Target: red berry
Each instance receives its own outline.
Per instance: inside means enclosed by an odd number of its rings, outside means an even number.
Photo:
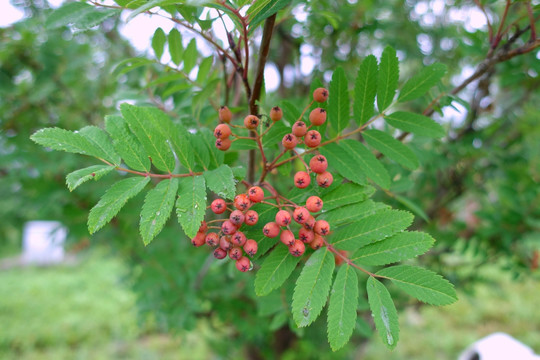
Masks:
[[[206,232],[208,227],[207,228],[207,223],[204,221],[202,221],[199,229],[198,232],[202,232],[204,233]]]
[[[323,155],[317,155],[310,159],[309,165],[312,171],[318,174],[324,173],[328,167],[328,163],[326,159]]]
[[[273,238],[279,235],[280,231],[280,229],[279,225],[274,222],[268,222],[263,228],[263,233],[266,237]]]
[[[224,250],[227,251],[229,251],[233,246],[230,241],[230,237],[228,236],[222,236],[220,239],[219,243],[219,247]]]
[[[283,113],[281,108],[277,106],[276,106],[271,109],[269,116],[271,119],[271,120],[275,122],[280,120],[282,119]]]
[[[286,226],[290,224],[291,222],[291,215],[285,210],[279,210],[276,215],[275,218],[275,222],[276,222],[278,226]]]
[[[304,221],[303,227],[308,230],[313,230],[316,221],[315,219],[311,214],[305,222]]]
[[[300,224],[301,224],[305,223],[307,219],[311,216],[306,208],[302,207],[296,207],[293,213],[293,217],[296,222]]]
[[[255,203],[261,202],[264,198],[264,192],[261,187],[256,186],[254,186],[248,189],[248,196],[251,201]]]
[[[227,251],[219,247],[214,250],[213,254],[215,258],[220,260],[225,258],[227,255]]]
[[[226,106],[221,106],[219,110],[219,118],[222,122],[229,123],[232,119],[232,113],[228,107]]]
[[[231,259],[236,260],[240,259],[243,255],[242,249],[240,247],[234,246],[229,250],[228,254]]]
[[[197,232],[196,236],[195,237],[191,239],[191,243],[196,247],[197,247],[201,246],[205,244],[205,233],[201,232]]]
[[[214,247],[218,245],[219,243],[219,237],[217,233],[208,233],[205,238],[205,240],[206,244],[212,247]]]
[[[246,257],[244,256],[242,257],[236,261],[236,267],[239,271],[244,272],[251,270],[251,263],[249,259]]]
[[[326,101],[328,99],[329,93],[327,89],[323,88],[316,88],[313,93],[313,97],[314,101],[321,103]]]
[[[317,184],[321,187],[325,188],[329,187],[332,183],[333,181],[333,177],[331,173],[327,171],[323,172],[325,173],[319,174],[316,177]]]
[[[232,144],[231,140],[229,138],[219,139],[220,138],[216,139],[215,146],[220,150],[225,151],[229,149]]]
[[[222,223],[221,229],[224,235],[230,235],[234,234],[237,230],[237,227],[229,220],[227,220]]]
[[[245,219],[245,215],[239,210],[235,210],[230,213],[229,219],[235,226],[239,226],[243,223]]]
[[[317,220],[314,227],[314,232],[318,234],[323,236],[328,235],[330,231],[330,227],[327,221],[323,220]]]
[[[280,239],[281,242],[288,246],[291,246],[295,241],[295,237],[291,230],[285,230],[281,232]]]
[[[294,183],[296,187],[302,189],[307,187],[310,185],[311,179],[310,175],[306,172],[304,171],[300,171],[295,174],[294,179]]]
[[[307,243],[311,243],[309,242],[313,241],[315,235],[313,231],[304,228],[300,228],[299,233],[299,238],[302,242]]]
[[[307,199],[306,203],[306,207],[310,212],[315,213],[321,211],[323,207],[323,201],[317,196],[312,196]]]
[[[258,219],[259,217],[257,212],[253,210],[249,210],[245,213],[245,217],[244,221],[247,225],[251,226],[255,225],[258,221]]]
[[[309,119],[311,123],[315,126],[319,126],[325,123],[327,116],[326,110],[325,110],[321,108],[316,108],[310,112]]]
[[[249,115],[245,117],[244,122],[244,126],[249,129],[256,129],[259,124],[260,120],[257,116],[253,115]]]
[[[287,149],[294,149],[298,143],[298,141],[297,137],[293,134],[287,134],[283,137],[282,142],[283,146]]]
[[[248,239],[244,245],[243,248],[246,253],[250,256],[252,257],[256,254],[258,249],[258,245],[256,241],[252,239]]]
[[[229,125],[225,124],[220,124],[218,125],[217,125],[214,131],[214,136],[219,139],[224,139],[229,138],[229,137],[231,134],[232,133],[230,128]]]
[[[236,195],[234,199],[234,206],[239,210],[244,211],[248,209],[251,205],[251,201],[250,200],[246,194],[238,194],[240,195]]]
[[[306,134],[307,130],[307,128],[304,122],[302,121],[297,121],[292,127],[292,133],[297,137],[302,137]]]
[[[211,204],[211,210],[216,214],[220,214],[226,211],[226,204],[224,200],[222,199],[215,199]]]
[[[316,130],[309,130],[304,137],[304,143],[309,147],[318,147],[321,142],[321,134]]]
[[[293,256],[298,257],[302,256],[304,254],[305,250],[305,245],[302,241],[298,240],[295,240],[293,244],[289,247],[289,251]]]
[[[242,246],[244,245],[247,239],[244,233],[240,231],[237,231],[231,238],[231,242],[235,245]]]
[[[319,249],[320,248],[324,245],[324,241],[322,237],[320,235],[316,234],[315,233],[313,241],[309,244],[312,249],[315,250]]]

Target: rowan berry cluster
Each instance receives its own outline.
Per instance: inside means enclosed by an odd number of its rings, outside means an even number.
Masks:
[[[323,206],[323,202],[318,196],[312,196],[307,199],[305,206],[296,206],[292,214],[283,208],[276,213],[274,222],[268,222],[263,228],[263,234],[267,237],[271,238],[280,237],[280,241],[288,247],[291,254],[298,257],[304,254],[305,250],[305,244],[309,244],[312,249],[316,250],[323,246],[325,242],[323,236],[329,235],[330,227],[327,221],[323,220],[316,220],[312,213],[314,214],[321,211]],[[293,221],[300,225],[296,236],[292,229]]]
[[[214,256],[218,259],[230,258],[236,261],[236,267],[243,272],[251,270],[252,266],[248,256],[254,256],[258,249],[257,241],[247,238],[242,229],[242,225],[253,226],[258,222],[259,214],[250,208],[253,203],[264,202],[265,194],[260,186],[251,186],[246,193],[237,195],[231,204],[222,199],[215,199],[209,207],[217,216],[228,211],[228,218],[217,219],[202,223],[198,233],[192,240],[193,245],[200,246],[206,244],[214,249]],[[269,184],[265,183],[271,192],[275,203],[266,203],[279,208],[273,221],[265,224],[262,231],[264,236],[271,238],[279,237],[281,242],[287,246],[291,254],[298,257],[304,254],[307,244],[316,251],[326,243],[324,237],[330,233],[330,226],[326,220],[316,220],[315,216],[322,210],[323,202],[318,196],[310,196],[303,207],[297,205],[279,195]],[[282,140],[283,152],[292,151],[304,164],[307,170],[297,172],[294,176],[294,185],[302,190],[311,184],[310,172],[316,173],[316,183],[322,187],[329,187],[333,181],[333,175],[327,171],[328,163],[324,155],[317,154],[311,158],[308,165],[302,158],[303,154],[313,152],[321,143],[321,134],[311,127],[323,125],[327,119],[327,112],[318,106],[309,113],[310,126],[301,121],[302,115],[292,126],[291,133],[285,135]],[[219,110],[220,123],[216,127],[213,134],[216,138],[215,146],[220,150],[227,151],[234,140],[241,138],[251,139],[257,142],[262,151],[260,140],[266,132],[261,134],[257,132],[262,116],[269,118],[274,124],[283,118],[283,110],[279,106],[272,107],[268,115],[247,115],[242,126],[231,124],[233,116],[229,108],[222,106]],[[329,93],[325,88],[318,88],[313,93],[313,101],[306,108],[304,112],[315,102],[323,103],[328,99]],[[233,133],[231,127],[252,130],[256,137],[243,137]],[[277,159],[272,163],[263,164],[265,171],[271,170]],[[304,144],[307,148],[300,154],[296,149],[299,144]],[[279,201],[280,197],[286,200],[284,204]],[[213,223],[221,223],[221,226],[212,226]],[[209,229],[218,229],[214,232],[208,232]],[[236,139],[231,140],[231,135]]]
[[[203,221],[196,236],[191,241],[193,245],[197,247],[205,244],[215,249],[213,254],[216,259],[224,259],[228,255],[231,259],[235,260],[237,269],[243,272],[249,271],[252,266],[250,260],[244,254],[252,257],[257,253],[258,247],[258,243],[252,239],[247,239],[246,235],[241,231],[242,225],[252,226],[258,223],[259,215],[255,210],[249,210],[252,204],[260,202],[264,199],[264,192],[260,187],[255,186],[248,189],[247,194],[240,194],[235,197],[233,203],[228,203],[224,200],[219,198],[215,200],[211,203],[210,208],[214,214],[222,214],[229,210],[229,218],[217,219],[210,222],[221,223],[221,227],[213,226],[209,227],[207,223]],[[217,232],[207,232],[208,228],[217,229]],[[228,207],[233,205],[234,209]]]

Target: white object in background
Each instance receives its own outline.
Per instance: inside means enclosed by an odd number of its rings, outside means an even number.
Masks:
[[[499,332],[500,333],[494,333],[475,342],[460,355],[458,360],[540,360],[540,356],[534,354],[532,349],[507,334]]]
[[[67,230],[60,222],[54,221],[30,221],[25,224],[23,235],[23,249],[22,262],[27,263],[48,264],[61,262],[64,258],[64,244],[67,234]]]

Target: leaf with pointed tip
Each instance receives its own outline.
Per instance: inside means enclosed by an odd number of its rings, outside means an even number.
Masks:
[[[379,69],[377,91],[377,103],[379,112],[383,112],[392,103],[397,87],[399,75],[399,64],[396,52],[391,46],[387,46],[382,53]]]
[[[447,71],[446,65],[439,63],[435,63],[424,68],[414,76],[407,81],[401,90],[398,99],[399,102],[403,102],[415,99],[425,94],[434,86],[438,83]]]
[[[251,32],[263,21],[285,7],[290,4],[290,0],[258,0],[247,10],[250,18],[249,25],[249,31]]]
[[[90,12],[95,8],[85,3],[81,2],[71,2],[63,5],[57,9],[53,10],[47,17],[45,21],[45,25],[47,29],[52,29],[67,25],[72,24],[81,18],[81,17]]]
[[[319,149],[320,153],[326,157],[328,161],[336,170],[340,174],[344,177],[355,183],[362,185],[366,183],[366,178],[364,172],[359,169],[359,165],[354,157],[347,153],[347,150],[335,143],[331,143]]]
[[[192,177],[179,178],[179,191],[178,198],[176,202],[176,212],[180,223],[185,233],[189,238],[193,238],[196,234],[204,218],[206,210],[206,186],[204,176],[194,176]]]
[[[85,182],[92,179],[97,181],[102,177],[110,172],[115,169],[115,166],[103,165],[95,165],[86,168],[77,170],[71,173],[66,176],[66,183],[70,191],[72,191]]]
[[[328,323],[327,332],[330,345],[334,352],[344,346],[350,338],[356,325],[358,298],[358,278],[355,270],[352,266],[346,265],[342,265],[338,272],[330,295],[328,311]]]
[[[399,339],[399,328],[397,311],[390,295],[388,291],[384,285],[372,276],[370,276],[367,282],[367,291],[369,303],[376,328],[383,342],[388,348],[393,349],[396,345]]]
[[[137,195],[147,185],[150,180],[150,177],[132,177],[120,181],[111,186],[101,198],[99,201],[90,211],[88,219],[88,228],[91,235],[100,229],[112,219],[121,209],[129,199]]]
[[[132,19],[138,15],[151,9],[155,7],[161,7],[169,5],[174,5],[178,4],[179,0],[151,0],[144,3],[140,6],[130,13],[126,20],[126,22],[128,22]]]
[[[182,37],[179,31],[174,27],[169,33],[168,38],[168,42],[171,59],[174,64],[178,66],[182,61],[183,51],[184,53],[182,42]]]
[[[287,247],[283,246],[277,246],[266,258],[260,268],[257,272],[255,280],[255,291],[258,296],[263,296],[268,294],[273,290],[280,287],[291,274],[296,267],[300,259],[299,257],[291,256]],[[271,239],[265,239],[262,241],[267,241]]]
[[[112,145],[109,137],[105,131],[95,126],[86,126],[79,130],[79,133],[84,137],[91,143],[93,144],[95,148],[99,150],[99,158],[106,160],[115,165],[119,165],[121,162],[121,158],[116,152]]]
[[[184,52],[184,59],[183,72],[187,74],[189,74],[195,65],[199,56],[197,49],[196,42],[196,41],[193,37],[188,44]]]
[[[354,254],[351,258],[351,260],[361,265],[384,265],[412,258],[425,253],[434,244],[434,239],[426,233],[416,232],[402,232],[396,234],[381,241],[376,242],[360,248]]]
[[[126,165],[135,170],[149,172],[151,167],[151,165],[147,154],[141,144],[134,135],[130,132],[126,122],[121,116],[113,116],[105,116],[105,124],[106,130],[110,135],[113,140],[113,145],[115,149],[124,161]]]
[[[227,199],[234,199],[236,192],[236,185],[235,181],[234,176],[231,169],[228,165],[222,165],[216,169],[205,171],[203,174],[206,180],[206,184],[209,189],[215,193],[220,197]]]
[[[412,223],[413,217],[409,212],[391,209],[391,210],[380,211],[350,225],[346,228],[341,228],[332,236],[331,240],[334,246],[340,249],[347,250],[355,250],[369,243],[382,240],[382,239],[406,228]]]
[[[152,39],[151,45],[157,59],[160,60],[163,54],[164,50],[164,46],[167,40],[166,34],[165,33],[161,27],[158,27],[155,31],[153,36]]]
[[[347,78],[342,67],[338,67],[334,72],[329,87],[328,112],[328,117],[330,126],[334,133],[336,135],[340,134],[349,124],[350,117],[349,98]]]
[[[362,134],[367,144],[380,152],[392,160],[409,169],[414,170],[419,166],[419,163],[415,153],[402,143],[386,133],[375,129],[364,131]]]
[[[383,188],[388,189],[391,183],[390,177],[387,171],[378,159],[362,144],[359,141],[351,139],[345,139],[340,142],[339,146],[344,149],[350,158],[356,163],[356,167],[366,175],[370,179]]]
[[[420,114],[400,111],[384,116],[389,125],[404,131],[410,132],[417,135],[435,138],[440,138],[445,135],[445,131],[442,126],[430,118]]]
[[[431,221],[430,220],[428,216],[420,206],[408,199],[402,196],[396,194],[395,198],[414,213],[419,216],[427,222]]]
[[[352,183],[348,183],[342,184],[339,187],[327,194],[323,197],[324,203],[324,211],[328,211],[350,204],[361,202],[365,200],[371,196],[376,191],[373,187],[369,185],[360,185],[350,182]]]
[[[297,280],[293,296],[292,307],[292,312],[294,320],[298,327],[304,327],[309,325],[317,319],[327,301],[328,294],[331,286],[333,273],[335,266],[335,261],[333,253],[329,251],[326,246],[314,252],[306,262],[300,275]]]
[[[354,100],[353,109],[356,123],[359,125],[366,123],[374,114],[374,104],[377,91],[377,75],[378,67],[376,58],[372,55],[368,55],[362,62],[359,68],[354,89]]]
[[[457,299],[457,295],[452,284],[441,276],[429,270],[420,267],[405,265],[399,265],[382,269],[376,274],[389,279],[397,286],[405,292],[423,302],[435,305],[446,305],[454,303]]]
[[[375,202],[371,200],[366,200],[366,201],[337,208],[331,211],[322,213],[320,218],[324,219],[334,226],[343,225],[359,221],[369,216],[390,208],[389,206],[379,202]]]
[[[170,173],[174,170],[175,164],[174,156],[165,136],[162,133],[153,118],[150,108],[136,106],[123,103],[120,107],[122,114],[126,121],[130,129],[138,139],[149,156],[154,166],[160,170]]]
[[[144,204],[142,208],[140,219],[140,226],[139,228],[144,244],[147,245],[158,235],[169,218],[173,208],[175,201],[178,188],[178,178],[164,179],[153,189],[148,192],[145,198]]]

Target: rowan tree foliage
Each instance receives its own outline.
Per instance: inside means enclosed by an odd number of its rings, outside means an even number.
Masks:
[[[134,262],[141,313],[158,321],[167,329],[191,329],[204,318],[221,334],[210,341],[250,357],[285,356],[301,349],[307,358],[348,347],[349,340],[368,335],[373,323],[381,340],[392,350],[399,341],[398,312],[392,299],[403,299],[401,292],[430,305],[448,305],[457,300],[452,284],[432,270],[455,275],[455,269],[446,267],[437,254],[450,248],[459,231],[442,227],[440,214],[460,195],[460,179],[434,177],[467,169],[460,154],[453,155],[453,146],[473,135],[472,145],[484,136],[475,133],[499,126],[497,121],[479,127],[476,122],[494,101],[492,85],[501,66],[520,60],[527,78],[536,65],[533,52],[539,45],[535,28],[538,13],[530,2],[487,5],[477,1],[474,6],[486,19],[485,31],[464,31],[462,22],[436,21],[448,12],[421,11],[422,2],[390,2],[378,5],[289,2],[277,0],[187,3],[167,0],[131,2],[118,0],[114,2],[71,2],[45,15],[44,26],[50,31],[99,33],[125,13],[123,22],[139,16],[163,17],[175,25],[169,32],[156,28],[151,43],[153,54],[120,60],[111,74],[119,81],[138,77],[138,84],[131,84],[137,95],[113,93],[115,109],[97,111],[104,118],[79,128],[68,124],[46,127],[34,132],[30,139],[46,148],[84,155],[95,160],[67,174],[66,182],[72,196],[94,181],[105,184],[90,192],[101,197],[95,204],[88,204],[88,232],[121,238],[116,246]],[[277,93],[266,93],[265,68],[270,64],[276,67],[280,82]],[[445,110],[461,106],[468,113],[462,128],[448,122]],[[416,259],[435,245],[434,237],[418,228],[426,221],[430,230],[446,239],[433,252]],[[298,67],[307,50],[315,66],[308,75]],[[508,249],[499,246],[488,249],[479,241],[478,251],[511,251],[512,237]],[[392,12],[398,3],[411,16],[399,19]],[[530,234],[535,234],[537,214],[528,212]],[[469,10],[474,4],[456,4],[454,9]],[[524,90],[519,104],[535,96]],[[402,32],[403,38],[391,40],[389,34]],[[466,65],[472,69],[468,74],[461,71]],[[138,235],[133,231],[138,218]],[[537,87],[537,79],[527,86]]]

